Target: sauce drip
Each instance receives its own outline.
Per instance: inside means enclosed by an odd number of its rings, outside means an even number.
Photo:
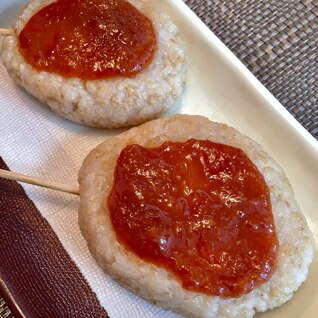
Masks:
[[[43,8],[30,19],[19,35],[19,48],[26,61],[39,71],[53,72],[66,77],[78,77],[85,80],[96,79],[103,79],[120,76],[127,77],[133,77],[144,69],[151,63],[157,47],[155,32],[151,21],[136,8],[125,0],[59,0]]]
[[[147,148],[137,145],[129,145],[120,153],[114,175],[114,184],[108,199],[108,203],[112,222],[119,242],[145,260],[163,267],[173,272],[180,280],[186,289],[211,295],[219,295],[223,297],[238,297],[251,291],[255,287],[268,280],[275,268],[278,245],[271,207],[269,191],[262,175],[242,150],[229,146],[211,142],[191,139],[185,143],[167,142],[157,148]]]

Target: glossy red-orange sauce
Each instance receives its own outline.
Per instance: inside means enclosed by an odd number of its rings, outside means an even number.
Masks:
[[[85,80],[94,79],[103,79],[120,76],[131,77],[142,71],[151,63],[157,48],[155,32],[151,21],[126,0],[58,0],[40,10],[29,21],[19,35],[19,48],[26,61],[39,71],[53,72],[66,77],[78,77]]]
[[[249,292],[255,287],[268,280],[275,268],[278,245],[271,207],[269,191],[263,176],[242,150],[226,145],[191,139],[185,143],[167,142],[157,148],[147,148],[137,145],[129,145],[120,154],[114,174],[114,183],[108,201],[111,218],[118,240],[144,260],[162,266],[171,271],[178,277],[186,289],[211,295],[219,295],[225,297],[238,297]]]

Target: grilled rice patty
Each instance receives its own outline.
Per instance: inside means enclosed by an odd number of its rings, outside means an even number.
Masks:
[[[146,16],[152,20],[157,36],[157,43],[158,47],[154,59],[146,69],[133,78],[118,77],[105,80],[92,80],[84,81],[77,77],[67,78],[54,73],[36,70],[33,66],[26,63],[19,50],[18,43],[18,35],[32,16],[42,8],[56,0],[35,0],[24,9],[14,27],[15,35],[6,37],[3,41],[2,50],[3,63],[14,80],[31,94],[50,106],[51,109],[59,115],[75,122],[97,127],[114,128],[139,124],[145,121],[155,118],[173,106],[181,96],[186,76],[185,53],[177,27],[166,13],[159,8],[157,1],[143,0],[128,0]]]
[[[150,302],[185,316],[194,317],[216,317],[220,318],[251,317],[258,311],[264,311],[281,305],[291,298],[293,294],[307,277],[309,265],[313,257],[313,238],[305,219],[295,200],[293,191],[287,178],[278,164],[256,143],[233,128],[226,125],[213,122],[201,116],[177,115],[169,118],[154,120],[123,133],[106,141],[91,151],[85,160],[79,172],[80,194],[79,225],[91,252],[99,264],[107,273],[137,294]],[[108,209],[107,200],[113,184],[113,174],[117,159],[122,149],[129,144],[137,144],[147,147],[159,147],[164,141],[184,142],[192,138],[206,140],[229,145],[242,149],[258,168],[264,176],[270,191],[273,214],[279,243],[278,262],[276,270],[269,280],[249,293],[238,298],[224,298],[202,294],[185,290],[173,274],[155,265],[145,262],[118,242],[113,228]]]

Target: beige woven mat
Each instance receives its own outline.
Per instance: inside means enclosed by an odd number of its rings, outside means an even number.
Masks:
[[[263,84],[316,139],[318,139],[318,0],[189,0],[184,1],[222,41],[252,72]]]

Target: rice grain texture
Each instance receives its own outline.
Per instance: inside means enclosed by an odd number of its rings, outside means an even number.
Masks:
[[[305,219],[295,200],[293,191],[287,178],[278,164],[256,143],[233,128],[226,125],[213,122],[201,116],[177,115],[169,118],[155,120],[132,129],[106,141],[90,152],[79,171],[80,194],[79,224],[91,252],[105,272],[138,295],[151,302],[162,307],[188,317],[215,318],[251,317],[257,312],[262,312],[281,305],[290,299],[293,294],[306,279],[309,265],[313,257],[313,238]],[[265,178],[270,191],[274,220],[279,243],[278,264],[275,272],[269,280],[249,293],[238,298],[226,298],[211,296],[185,290],[172,274],[164,269],[144,261],[128,250],[117,241],[110,217],[107,205],[107,199],[113,184],[113,174],[117,159],[122,149],[129,144],[138,144],[145,147],[159,147],[164,141],[184,142],[192,138],[222,143],[242,149],[258,168]]]
[[[18,48],[18,36],[28,21],[35,13],[56,0],[36,0],[25,7],[14,27],[15,35],[6,37],[3,41],[1,54],[5,66],[9,74],[17,83],[42,102],[47,104],[55,113],[72,121],[90,126],[98,127],[113,128],[139,124],[151,119],[156,118],[169,109],[178,101],[182,93],[186,77],[185,54],[181,39],[177,27],[166,13],[159,7],[157,1],[143,0],[128,0],[152,21],[157,35],[157,43],[158,47],[154,59],[146,69],[133,78],[118,77],[105,80],[89,80],[85,81],[75,77],[67,78],[54,73],[38,71],[30,65],[26,63]]]

